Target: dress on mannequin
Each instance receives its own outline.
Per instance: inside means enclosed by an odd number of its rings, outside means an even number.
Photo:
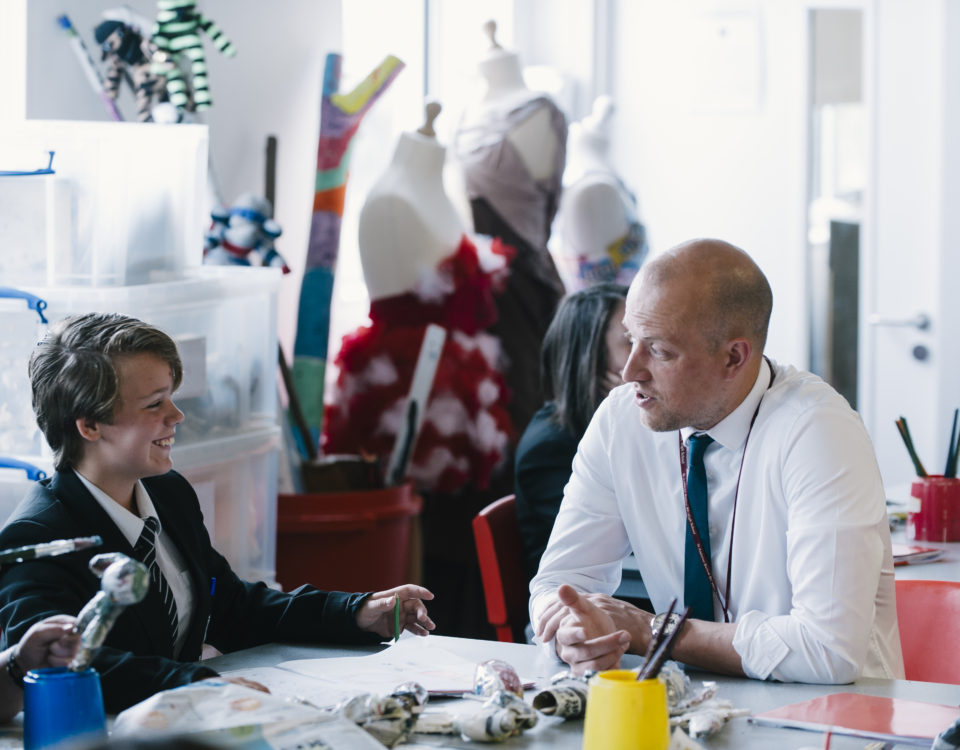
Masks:
[[[602,96],[595,101],[591,115],[571,125],[568,151],[569,159],[563,181],[564,187],[556,224],[557,235],[554,239],[554,256],[567,289],[573,291],[604,282],[630,283],[648,252],[645,227],[639,220],[636,199],[616,173],[609,160],[609,121],[614,109],[610,97]]]
[[[476,233],[498,237],[517,251],[505,291],[497,299],[499,320],[490,331],[499,338],[506,357],[506,379],[512,395],[508,409],[519,434],[543,401],[540,386],[539,358],[542,339],[565,289],[547,247],[551,225],[557,209],[566,154],[567,125],[563,114],[549,97],[531,91],[524,85],[518,55],[501,48],[494,40],[492,49],[478,67],[488,87],[483,99],[465,111],[454,136],[454,150],[462,171]],[[496,28],[487,27],[491,37]]]
[[[359,244],[361,263],[370,298],[370,323],[345,336],[336,361],[339,370],[334,396],[326,407],[323,442],[324,453],[363,453],[388,456],[405,428],[406,401],[427,324],[436,323],[448,331],[408,471],[419,490],[455,491],[469,481],[483,488],[495,467],[503,460],[513,431],[506,408],[508,394],[498,366],[499,343],[484,330],[496,320],[495,292],[505,281],[510,250],[497,241],[475,243],[466,237],[459,217],[443,189],[442,174],[445,150],[433,137],[431,124],[439,109],[428,108],[428,122],[420,131],[401,134],[391,164],[368,195],[359,216]]]

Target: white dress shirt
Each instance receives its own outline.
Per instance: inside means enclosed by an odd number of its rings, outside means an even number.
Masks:
[[[156,559],[176,602],[178,620],[177,637],[174,644],[174,656],[180,653],[187,635],[194,608],[194,599],[192,591],[192,580],[184,560],[170,538],[161,527],[156,542]],[[136,545],[144,526],[144,519],[150,516],[159,517],[145,487],[138,481],[135,488],[135,498],[139,516],[127,510],[78,472],[77,476],[113,521],[132,547]]]
[[[774,363],[773,384],[767,364],[762,365],[755,385],[741,405],[707,433],[716,440],[705,453],[712,570],[720,593],[726,591],[730,538],[734,534],[729,610],[731,621],[738,624],[733,643],[748,677],[815,683],[845,683],[862,676],[900,678],[904,676],[896,614],[894,574],[884,492],[872,445],[859,416],[835,390],[813,375]],[[674,597],[683,602],[685,523],[677,431],[655,433],[641,424],[631,384],[616,388],[599,407],[579,447],[561,507],[536,577],[531,583],[531,620],[536,627],[542,609],[562,582],[582,591],[612,594],[620,584],[621,560],[633,551],[654,609],[664,611]],[[744,458],[734,525],[731,521],[740,457]],[[744,443],[758,402],[761,406],[744,454]],[[714,596],[715,619],[723,622],[723,611]]]

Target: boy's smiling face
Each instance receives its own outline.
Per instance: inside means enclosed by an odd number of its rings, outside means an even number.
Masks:
[[[77,467],[81,474],[127,508],[134,486],[139,479],[166,473],[172,469],[171,451],[176,425],[183,421],[184,415],[172,401],[173,377],[168,364],[162,358],[150,353],[120,355],[114,361],[118,379],[118,400],[111,423],[78,421],[78,429],[87,441],[83,458]]]

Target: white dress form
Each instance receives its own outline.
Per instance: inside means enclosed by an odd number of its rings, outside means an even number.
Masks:
[[[401,133],[393,158],[385,172],[370,191],[360,212],[358,236],[361,264],[371,300],[413,291],[424,270],[435,268],[438,262],[456,250],[464,233],[464,228],[459,215],[443,188],[443,168],[446,150],[437,142],[432,125],[441,108],[438,103],[427,104],[426,123],[415,132]]]
[[[568,142],[568,161],[563,180],[564,187],[558,213],[556,242],[553,247],[558,267],[568,290],[576,290],[597,281],[628,281],[629,272],[617,274],[618,263],[625,263],[635,272],[634,259],[639,266],[639,259],[618,256],[618,252],[636,251],[637,218],[635,201],[609,161],[609,131],[614,105],[609,96],[600,96],[595,101],[591,114],[570,126]],[[624,237],[632,238],[625,245]],[[646,238],[639,238],[644,246]]]
[[[527,101],[541,95],[529,90],[524,81],[519,56],[516,52],[505,50],[496,39],[496,23],[491,20],[484,24],[484,30],[490,40],[491,45],[487,54],[478,64],[478,70],[487,87],[481,100],[466,110],[462,122],[466,127],[489,119],[495,112],[518,107]],[[538,108],[526,119],[511,129],[507,136],[518,152],[528,171],[535,180],[547,179],[555,174],[555,164],[558,142],[550,123],[550,112],[544,108]]]

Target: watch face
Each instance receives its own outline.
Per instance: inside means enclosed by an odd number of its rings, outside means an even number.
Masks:
[[[668,618],[667,613],[660,613],[655,616],[651,622],[651,632],[655,639],[659,635],[662,630],[665,635],[671,634],[675,628],[680,618],[679,614],[671,613]]]

